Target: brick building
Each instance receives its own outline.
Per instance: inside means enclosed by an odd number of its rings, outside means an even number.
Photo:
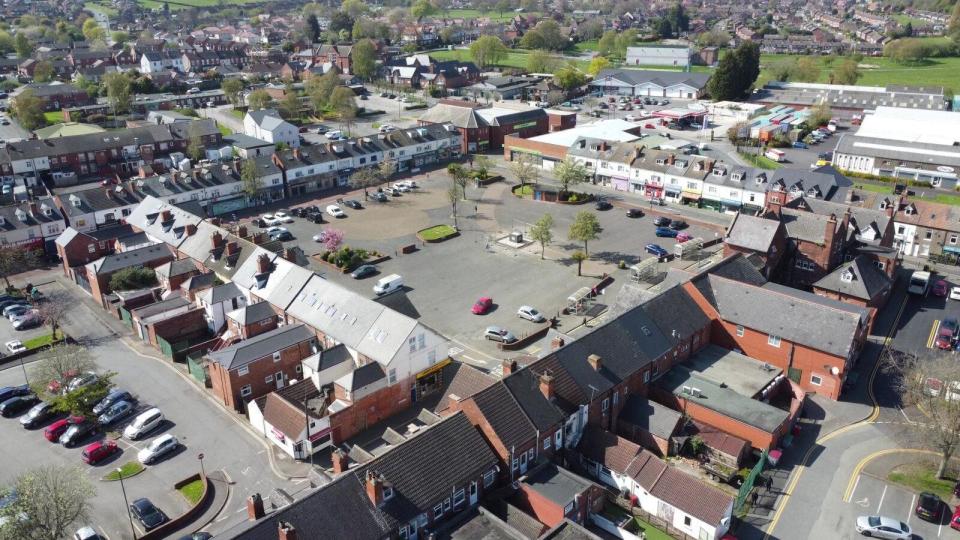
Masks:
[[[728,228],[724,239],[723,256],[728,257],[736,253],[740,253],[754,261],[762,275],[768,279],[772,278],[774,273],[779,267],[782,258],[786,252],[787,240],[786,229],[780,220],[744,214],[737,212]]]
[[[115,240],[119,238],[134,235],[133,228],[126,224],[82,233],[71,227],[67,227],[57,238],[55,242],[57,254],[65,276],[75,279],[75,273],[78,268],[116,251]]]
[[[552,464],[545,464],[530,473],[518,482],[519,490],[509,501],[516,506],[526,511],[549,528],[555,527],[567,519],[579,524],[588,524],[590,513],[600,513],[604,504],[604,489],[590,480]]]
[[[522,138],[527,138],[547,133],[550,129],[547,113],[542,109],[516,105],[499,104],[495,106],[485,106],[477,102],[459,100],[443,99],[418,119],[419,125],[451,123],[461,134],[463,138],[461,152],[466,153],[498,151],[502,148],[505,136],[510,135]]]
[[[94,104],[96,101],[88,95],[86,91],[80,89],[70,84],[55,82],[53,83],[30,83],[19,87],[12,92],[10,96],[12,100],[16,100],[17,96],[28,90],[32,91],[34,95],[42,100],[45,111],[58,111],[63,108]]]
[[[161,244],[154,244],[126,251],[110,254],[84,265],[85,272],[81,272],[75,268],[74,275],[75,281],[97,301],[105,305],[104,295],[111,293],[110,281],[113,275],[123,269],[140,267],[155,268],[175,259],[168,246]]]

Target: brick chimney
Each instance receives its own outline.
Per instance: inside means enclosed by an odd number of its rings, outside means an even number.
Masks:
[[[288,522],[279,521],[278,526],[278,540],[297,540],[297,534],[296,530],[294,526]]]
[[[255,521],[264,517],[265,513],[262,499],[259,493],[255,493],[247,498],[247,513],[249,521]]]
[[[671,165],[671,167],[674,163],[676,158],[675,154],[671,153],[668,157],[667,161],[668,165]]]
[[[248,230],[246,225],[240,225],[238,228],[237,232],[237,236],[238,236],[245,239],[248,235]]]
[[[502,373],[504,377],[511,374],[517,370],[518,368],[517,362],[515,360],[504,359],[502,362]]]
[[[333,469],[335,473],[339,474],[347,471],[349,467],[350,458],[343,450],[338,448],[331,454],[333,465]]]
[[[595,371],[599,372],[602,367],[602,358],[598,355],[592,354],[588,356],[587,360],[590,365]]]
[[[222,222],[220,217],[214,217],[209,219],[209,222],[213,225],[218,227],[220,226]]]
[[[160,219],[161,223],[165,222],[170,221],[170,220],[172,216],[170,210],[164,210],[161,212]]]
[[[379,507],[383,502],[383,480],[378,474],[368,470],[366,474],[365,486],[367,494],[370,500],[374,505]]]
[[[270,272],[270,257],[266,254],[261,254],[258,258],[257,262],[258,270],[258,274],[264,274]]]
[[[559,349],[565,345],[565,340],[561,337],[556,335],[551,341],[550,345],[552,350]]]
[[[283,254],[283,258],[288,261],[295,264],[297,263],[296,251],[292,248],[289,247],[284,249]]]
[[[186,225],[185,229],[187,237],[188,236],[190,236],[196,233],[197,229],[196,225],[191,223],[191,224]]]
[[[239,250],[238,242],[232,241],[228,242],[226,247],[226,251],[228,255],[232,255],[236,254]]]
[[[31,216],[37,217],[40,213],[39,208],[36,202],[32,200],[29,204],[29,209]]]
[[[554,395],[553,376],[546,374],[541,374],[539,380],[539,387],[541,392],[547,400],[552,400]]]
[[[224,242],[222,234],[218,230],[211,235],[212,249],[216,250],[221,248]]]

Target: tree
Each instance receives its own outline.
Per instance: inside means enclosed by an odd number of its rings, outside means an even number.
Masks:
[[[575,216],[573,221],[570,226],[567,237],[571,240],[583,242],[584,247],[583,252],[588,255],[588,242],[597,239],[602,229],[597,218],[596,214],[589,211],[579,211]]]
[[[263,184],[255,159],[245,159],[241,167],[241,175],[242,191],[246,194],[248,199],[256,198]]]
[[[634,44],[636,40],[636,34],[634,31],[626,30],[618,34],[614,44],[614,52],[617,57],[625,60],[628,48]]]
[[[483,35],[471,44],[469,49],[471,57],[480,68],[485,68],[491,65],[497,64],[505,58],[508,52],[507,48],[498,37],[491,35]]]
[[[15,52],[15,41],[13,37],[9,32],[0,30],[0,54],[5,55],[11,52]]]
[[[554,84],[567,91],[583,86],[586,82],[586,75],[574,66],[569,64],[558,70],[554,75]]]
[[[613,54],[616,46],[617,32],[613,30],[605,31],[598,42],[598,53],[602,56],[608,56]]]
[[[725,31],[718,29],[714,29],[700,34],[697,38],[698,44],[704,47],[722,47],[728,45],[731,39],[731,35]]]
[[[760,71],[759,63],[760,55],[759,48],[755,42],[745,42],[722,58],[707,84],[708,91],[713,99],[718,101],[738,99],[745,96],[756,80]]]
[[[522,190],[523,186],[528,183],[535,183],[539,176],[539,169],[535,164],[532,157],[526,154],[518,154],[510,165],[511,170],[519,182]]]
[[[790,80],[801,82],[815,82],[820,78],[821,69],[817,59],[810,57],[800,57],[795,63],[792,68],[790,76]]]
[[[188,156],[195,162],[201,160],[205,154],[205,149],[200,131],[200,122],[191,122],[188,132],[189,140],[186,152]]]
[[[155,273],[152,269],[145,267],[130,267],[118,271],[112,275],[109,284],[110,288],[115,291],[134,290],[152,286],[157,283]]]
[[[344,0],[341,5],[340,9],[351,17],[357,19],[368,12],[368,8],[365,2],[361,0]]]
[[[561,186],[560,195],[567,194],[571,186],[584,182],[588,176],[588,172],[583,164],[568,158],[557,164],[554,169],[554,173]]]
[[[595,56],[590,62],[587,68],[587,73],[594,77],[598,75],[602,70],[609,68],[611,64],[609,60],[605,57],[601,56]]]
[[[820,126],[826,125],[832,117],[832,112],[829,104],[825,102],[822,102],[811,108],[811,113],[807,120],[808,125],[813,128]]]
[[[12,288],[8,277],[34,268],[39,264],[40,259],[38,250],[6,244],[0,245],[0,276],[5,280],[7,290]]]
[[[116,45],[122,46],[130,40],[130,36],[128,32],[124,31],[115,31],[111,33],[111,41]]]
[[[16,33],[14,40],[14,47],[18,57],[22,59],[29,58],[33,49],[32,45],[24,32],[21,31]]]
[[[102,26],[93,18],[89,18],[82,24],[82,32],[87,41],[92,42],[105,42],[106,38],[106,32]]]
[[[929,353],[909,354],[888,348],[882,364],[887,373],[891,375],[891,380],[904,406],[915,405],[922,407],[928,418],[906,424],[918,443],[935,450],[940,456],[937,478],[945,478],[949,462],[960,446],[960,399],[957,399],[953,381],[960,380],[960,372],[955,359],[947,355]]]
[[[459,192],[463,198],[463,200],[466,200],[466,189],[469,179],[469,174],[465,168],[459,163],[452,163],[447,166],[447,172],[451,179],[453,184],[459,188]]]
[[[108,394],[114,385],[112,381],[115,373],[110,372],[98,374],[94,382],[65,393],[58,392],[52,393],[48,391],[44,396],[45,401],[51,404],[51,408],[55,411],[75,416],[81,416],[91,421],[96,420],[97,415],[93,413],[93,407]]]
[[[90,502],[96,491],[84,472],[77,467],[62,465],[47,465],[20,473],[10,490],[17,493],[14,502],[0,511],[4,523],[0,528],[0,537],[36,540],[57,540],[69,537],[78,524],[86,522],[90,511]]]
[[[560,51],[569,47],[570,43],[569,38],[565,36],[561,30],[560,26],[554,19],[543,19],[536,26],[525,34],[521,40],[521,45],[527,48],[528,35],[531,44],[536,46],[528,48],[543,48],[554,51]]]
[[[657,20],[656,27],[657,31],[657,35],[662,38],[668,38],[672,37],[673,33],[673,27],[669,19],[664,17]]]
[[[538,49],[530,52],[527,56],[527,61],[526,68],[529,73],[551,73],[557,69],[557,59],[547,51],[542,49]]]
[[[311,43],[315,43],[319,41],[322,32],[320,26],[318,19],[315,13],[310,13],[306,19],[306,29],[307,37],[310,39]]]
[[[890,42],[884,48],[884,55],[901,64],[914,64],[919,62],[929,56],[930,51],[925,42],[918,39],[909,38],[911,39],[901,39]]]
[[[358,111],[355,99],[356,95],[352,90],[344,86],[337,86],[334,90],[329,99],[329,107],[338,115],[340,122],[346,124],[349,129],[356,117]]]
[[[45,60],[37,62],[37,63],[34,69],[34,73],[33,77],[35,82],[42,83],[50,82],[55,76],[55,72],[52,62]]]
[[[553,234],[552,229],[554,222],[552,215],[548,213],[540,217],[529,231],[530,237],[541,245],[541,260],[544,259],[545,246],[551,242],[553,238]]]
[[[44,115],[44,103],[42,99],[38,97],[33,89],[28,88],[22,91],[13,101],[13,105],[11,111],[23,127],[31,131],[46,125],[46,119]]]
[[[126,74],[120,73],[107,73],[103,78],[103,86],[108,102],[113,110],[115,115],[129,110],[132,94],[132,84],[130,79]]]
[[[432,15],[436,10],[429,0],[418,0],[411,5],[410,11],[411,15],[419,22],[423,18],[427,16]]]
[[[224,81],[221,86],[227,99],[235,106],[239,103],[240,94],[244,88],[244,83],[238,79],[232,78]]]
[[[951,37],[956,44],[960,46],[960,2],[956,2],[951,13],[948,23],[947,35]]]
[[[378,167],[378,176],[381,181],[386,181],[395,173],[396,169],[396,164],[393,159],[387,157],[382,161]]]
[[[68,311],[75,304],[63,291],[56,291],[47,295],[44,301],[37,306],[38,313],[43,323],[51,328],[52,338],[57,339],[57,334],[60,329]]]
[[[463,195],[463,191],[461,188],[456,182],[452,182],[447,191],[447,197],[451,207],[452,216],[454,221],[454,228],[459,230],[458,223],[458,204]]]
[[[40,353],[40,359],[30,364],[30,375],[31,387],[37,395],[43,395],[48,392],[48,386],[55,389],[65,387],[70,380],[76,377],[79,373],[96,371],[96,365],[88,350],[82,346],[74,344],[60,344]]]
[[[337,34],[342,31],[351,32],[354,24],[354,19],[346,13],[342,11],[337,11],[332,16],[328,25],[328,31]]]
[[[487,156],[482,154],[475,156],[473,164],[476,168],[476,178],[480,181],[485,181],[489,176],[489,171],[492,166],[492,160]]]
[[[273,98],[264,90],[260,89],[252,92],[247,96],[248,109],[252,111],[255,110],[266,109],[270,104]]]
[[[296,119],[300,117],[301,107],[301,103],[298,95],[291,85],[287,85],[284,97],[278,102],[278,107],[282,117],[288,120],[292,119]]]
[[[376,50],[373,42],[367,38],[354,45],[351,51],[351,68],[353,73],[357,76],[365,80],[369,80],[376,74]]]
[[[330,252],[336,251],[342,243],[344,236],[344,232],[338,229],[328,228],[323,231],[322,236],[323,244],[325,249]]]
[[[313,75],[306,81],[305,88],[307,93],[315,110],[319,111],[327,107],[331,96],[333,92],[340,84],[339,74],[332,69],[321,76]]]
[[[669,12],[668,17],[672,26],[675,30],[678,35],[683,31],[689,30],[689,16],[686,14],[682,4],[679,1]]]
[[[367,188],[377,184],[380,180],[378,171],[372,168],[366,167],[357,170],[349,177],[349,186],[354,189],[364,189],[364,195],[367,196]]]
[[[571,257],[577,264],[578,272],[578,276],[582,275],[582,262],[588,259],[588,255],[583,252],[578,250],[573,253]]]
[[[830,74],[830,80],[831,84],[850,85],[854,85],[861,76],[857,61],[853,59],[846,59],[834,67]]]

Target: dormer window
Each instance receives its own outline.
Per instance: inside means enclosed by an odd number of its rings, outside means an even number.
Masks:
[[[393,486],[384,485],[382,489],[383,489],[383,500],[386,501],[391,499],[394,495],[394,491],[392,487]]]
[[[849,268],[845,270],[840,274],[840,280],[845,283],[851,283],[854,279],[854,274]]]
[[[27,218],[27,214],[21,209],[17,209],[15,212],[16,217],[19,221],[24,222],[25,222]]]
[[[738,182],[742,181],[743,177],[743,173],[741,172],[736,172],[731,175],[731,179]]]
[[[666,161],[664,159],[660,158],[656,160],[656,164],[659,165],[665,165],[666,163]]]
[[[80,208],[82,204],[82,200],[77,196],[75,195],[71,195],[69,199],[72,205],[77,208]]]
[[[151,214],[147,214],[146,216],[147,224],[151,225],[155,223],[155,222],[159,216],[159,213],[153,213]]]
[[[755,182],[758,185],[765,183],[766,183],[767,179],[765,173],[761,173],[756,176]]]
[[[913,205],[907,205],[904,210],[904,213],[908,215],[912,215],[915,213],[915,209]]]
[[[887,199],[885,199],[880,202],[879,208],[882,210],[887,208],[889,204],[889,200]]]
[[[721,167],[717,167],[713,168],[712,173],[715,176],[723,176],[726,174],[726,170]],[[738,178],[734,178],[735,180]]]

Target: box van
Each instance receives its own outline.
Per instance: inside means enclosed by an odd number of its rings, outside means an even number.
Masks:
[[[785,153],[779,150],[775,149],[768,149],[764,154],[764,156],[776,162],[780,162],[784,161],[785,157]]]
[[[402,277],[397,274],[391,274],[380,279],[373,288],[373,291],[379,296],[388,294],[400,289],[403,285]]]
[[[124,429],[123,435],[129,439],[134,440],[138,439],[155,429],[164,421],[164,417],[159,408],[151,408],[137,416],[130,425]]]

